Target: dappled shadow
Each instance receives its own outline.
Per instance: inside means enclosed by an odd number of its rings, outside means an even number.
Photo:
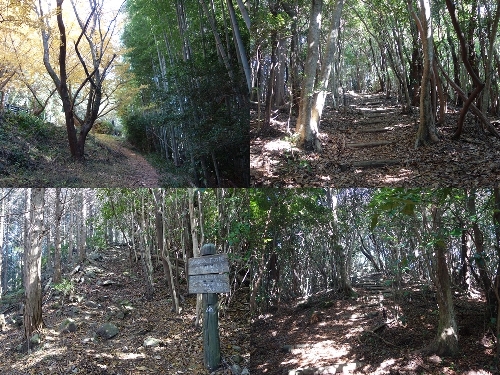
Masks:
[[[337,111],[327,105],[320,126],[320,140],[324,151],[320,154],[305,152],[294,147],[293,138],[288,132],[288,111],[283,111],[271,122],[274,132],[272,136],[251,139],[251,170],[252,186],[297,187],[332,185],[337,186],[364,186],[368,187],[391,186],[429,186],[433,185],[448,186],[490,186],[500,181],[500,140],[483,133],[472,117],[468,116],[462,137],[458,140],[451,140],[458,117],[458,111],[450,109],[444,125],[437,127],[441,137],[440,142],[415,149],[415,140],[418,123],[418,108],[414,108],[414,115],[404,115],[394,100],[375,95],[350,97],[349,105]],[[293,132],[296,119],[291,117],[290,126]],[[251,113],[254,118],[250,127],[255,128],[255,113]],[[500,123],[495,123],[496,128],[500,130]]]
[[[263,314],[255,320],[252,326],[252,344],[254,352],[251,358],[251,373],[264,374],[294,374],[294,369],[311,369],[310,374],[326,374],[338,372],[368,374],[490,374],[494,358],[492,337],[485,335],[487,324],[483,317],[484,305],[481,301],[458,299],[456,307],[460,338],[461,355],[456,358],[443,358],[425,355],[420,352],[434,337],[437,327],[437,306],[432,294],[406,289],[403,297],[394,298],[388,295],[367,293],[359,288],[356,299],[340,300],[327,293],[319,293],[308,305],[286,304],[271,314]],[[339,365],[345,365],[340,372]]]

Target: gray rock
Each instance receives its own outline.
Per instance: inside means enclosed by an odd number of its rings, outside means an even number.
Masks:
[[[236,355],[231,356],[231,360],[236,364],[240,364],[243,360],[242,356],[238,354]]]
[[[233,375],[241,375],[242,371],[241,367],[239,365],[235,364],[231,366],[231,371]]]
[[[99,304],[93,301],[89,300],[85,302],[85,306],[89,307],[90,308],[98,308],[99,306]]]
[[[30,339],[30,343],[34,345],[39,345],[41,343],[41,339],[39,334],[34,334]]]
[[[68,318],[66,319],[60,323],[59,328],[59,332],[64,333],[74,332],[77,330],[77,326],[74,320],[70,318]]]
[[[144,341],[143,346],[146,347],[155,347],[159,346],[163,344],[162,340],[151,337],[147,337]]]
[[[241,373],[241,375],[250,375],[250,373],[248,369],[249,368],[244,368]]]
[[[88,258],[95,261],[102,261],[103,259],[103,255],[97,252],[93,252],[89,254],[88,253],[87,258]]]
[[[234,350],[238,352],[242,351],[241,350],[241,347],[234,345],[232,347],[233,351]]]
[[[119,331],[119,330],[114,324],[110,323],[104,323],[96,332],[96,334],[100,337],[104,339],[109,339],[117,335]]]

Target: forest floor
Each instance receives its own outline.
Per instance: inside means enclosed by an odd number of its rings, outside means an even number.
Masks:
[[[151,157],[149,161],[122,138],[109,135],[97,134],[89,134],[85,146],[85,159],[82,163],[74,161],[71,157],[65,128],[47,124],[33,126],[16,123],[16,117],[0,122],[0,186],[7,187],[122,187],[183,187],[192,185],[187,177],[188,173],[181,168],[169,168],[164,160],[159,163]]]
[[[484,313],[485,305],[482,301],[456,297],[454,306],[456,312],[461,352],[456,358],[448,358],[423,354],[422,349],[432,341],[437,329],[438,317],[435,297],[432,293],[406,289],[397,301],[385,293],[379,295],[356,288],[357,298],[339,299],[332,293],[325,292],[312,296],[307,302],[283,303],[271,313],[261,315],[253,322],[251,330],[252,343],[251,372],[269,375],[311,375],[343,373],[358,374],[394,374],[414,375],[418,374],[455,375],[461,374],[476,375],[499,374],[495,363],[495,351],[494,334],[488,328],[489,322]]]
[[[16,317],[17,304],[6,313],[7,326],[0,334],[0,375],[24,375],[83,374],[87,375],[170,374],[202,375],[210,373],[203,366],[203,341],[201,328],[194,326],[196,305],[196,295],[187,295],[185,285],[181,286],[181,292],[185,297],[179,316],[171,311],[172,303],[165,284],[161,264],[155,266],[155,296],[151,302],[144,298],[144,285],[140,262],[134,263],[130,269],[127,248],[117,246],[98,252],[103,257],[86,264],[71,276],[75,283],[74,292],[64,297],[51,289],[44,295],[43,318],[46,326],[41,333],[41,344],[34,347],[30,353],[19,351],[23,338],[23,328],[11,323]],[[222,365],[214,374],[230,374],[229,367],[236,362],[242,368],[248,366],[250,353],[248,299],[246,293],[237,292],[226,309],[221,310],[219,318]],[[98,328],[106,322],[114,324],[119,330],[117,335],[108,340],[96,335]],[[59,327],[67,318],[73,319],[76,327],[64,333]],[[5,299],[0,305],[0,312],[5,311],[14,301],[5,304]]]
[[[357,94],[350,92],[347,96],[347,105],[336,112],[331,106],[326,106],[320,125],[320,138],[323,153],[304,152],[295,146],[294,133],[296,118],[288,116],[288,107],[274,112],[270,131],[266,134],[259,134],[259,130],[256,109],[251,110],[251,186],[262,187],[352,186],[374,187],[389,186],[415,187],[456,186],[464,187],[491,186],[500,182],[500,140],[484,133],[471,115],[467,115],[463,133],[459,140],[450,139],[456,128],[460,108],[449,108],[444,125],[438,127],[440,142],[415,148],[415,141],[418,124],[418,108],[413,108],[413,115],[402,115],[400,106],[394,100],[378,94]],[[500,132],[500,119],[490,118],[496,129]]]

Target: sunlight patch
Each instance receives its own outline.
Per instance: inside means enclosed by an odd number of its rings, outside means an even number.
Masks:
[[[274,140],[266,143],[264,147],[265,150],[272,151],[278,151],[287,150],[300,151],[298,148],[294,147],[294,145],[288,141],[287,141],[279,139],[278,140]]]
[[[145,359],[145,355],[142,353],[127,353],[120,352],[116,353],[117,358],[123,360]]]

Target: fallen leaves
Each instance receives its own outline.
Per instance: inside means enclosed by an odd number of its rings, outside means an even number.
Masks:
[[[356,186],[376,187],[383,186],[459,186],[464,187],[491,186],[500,183],[500,140],[483,133],[473,122],[473,118],[469,117],[460,140],[451,140],[459,113],[448,112],[446,123],[437,129],[441,135],[440,142],[414,149],[417,126],[417,113],[410,116],[400,114],[401,110],[395,102],[376,95],[361,95],[351,99],[355,104],[345,112],[326,108],[320,127],[320,139],[323,149],[321,154],[308,153],[297,149],[293,143],[293,138],[285,128],[289,113],[281,113],[279,118],[272,125],[272,133],[251,138],[251,173],[252,185],[256,187]],[[378,103],[376,108],[369,104],[374,100]],[[494,124],[499,129],[500,124]]]

